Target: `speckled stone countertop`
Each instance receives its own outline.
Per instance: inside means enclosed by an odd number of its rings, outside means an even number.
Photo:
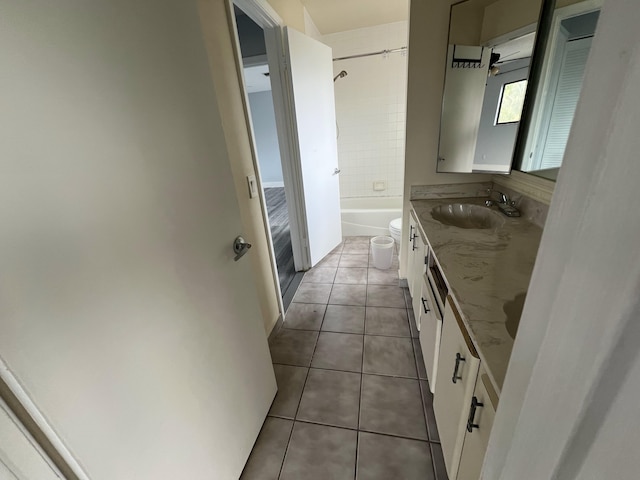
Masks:
[[[432,249],[472,340],[497,392],[501,391],[514,342],[506,328],[507,316],[503,308],[505,304],[527,291],[542,233],[541,228],[523,218],[510,218],[500,213],[504,220],[503,226],[493,229],[467,229],[444,225],[432,218],[431,211],[434,206],[456,203],[483,205],[486,198],[443,198],[427,200],[411,200],[412,205],[423,233]]]

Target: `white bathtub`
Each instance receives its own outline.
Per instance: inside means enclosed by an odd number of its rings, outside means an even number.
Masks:
[[[341,205],[342,231],[343,236],[372,235],[389,235],[388,225],[390,221],[402,216],[402,196],[396,197],[375,197],[341,198]]]

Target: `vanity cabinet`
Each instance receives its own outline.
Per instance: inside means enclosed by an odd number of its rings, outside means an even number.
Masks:
[[[408,249],[408,273],[407,278],[409,289],[412,299],[412,307],[416,321],[417,328],[420,330],[421,326],[420,321],[420,314],[422,307],[421,302],[422,278],[425,272],[425,260],[427,248],[425,239],[423,239],[413,212],[410,213],[410,233]]]
[[[435,293],[430,281],[428,274],[423,274],[422,279],[420,298],[420,320],[421,328],[419,334],[421,348],[430,389],[433,394],[435,387],[436,382],[438,358],[440,346],[442,325],[442,318],[439,305],[436,302]]]
[[[419,292],[420,287],[419,278],[419,270],[418,266],[420,253],[420,246],[424,244],[413,212],[411,212],[409,222],[409,229],[408,260],[408,284],[411,296],[416,297]]]
[[[481,366],[471,402],[468,406],[468,417],[460,463],[456,480],[478,480],[480,475],[498,402],[498,398],[492,386],[488,376]]]
[[[457,475],[464,443],[470,404],[474,395],[480,362],[479,357],[455,306],[452,297],[448,296],[445,303],[437,373],[433,404],[447,471],[450,479],[457,479]]]

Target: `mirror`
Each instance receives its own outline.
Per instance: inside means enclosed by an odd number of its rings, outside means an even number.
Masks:
[[[555,181],[561,165],[580,93],[592,39],[595,33],[600,12],[601,2],[592,0],[572,2],[564,1],[557,1],[557,6],[550,15],[552,16],[539,80],[531,107],[532,111],[531,118],[521,140],[523,144],[520,155],[515,160],[515,168],[524,172],[547,178]]]
[[[512,168],[554,180],[560,167],[580,92],[587,58],[597,22],[601,0],[545,0],[540,23],[544,30],[539,39],[535,38],[543,0],[466,0],[451,7],[448,46],[437,171],[463,173],[509,173]],[[536,48],[535,62],[532,56]]]
[[[529,69],[535,41],[536,28],[542,0],[468,0],[451,6],[449,35],[437,171],[465,173],[476,172],[499,173],[510,173],[515,144],[528,83]]]

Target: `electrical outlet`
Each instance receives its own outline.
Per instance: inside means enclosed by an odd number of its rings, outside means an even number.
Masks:
[[[376,191],[383,191],[386,189],[386,185],[385,181],[374,181],[373,184],[373,190]]]
[[[257,183],[255,175],[249,175],[248,177],[247,175],[247,180],[249,191],[250,198],[254,198],[257,197],[258,193]]]

